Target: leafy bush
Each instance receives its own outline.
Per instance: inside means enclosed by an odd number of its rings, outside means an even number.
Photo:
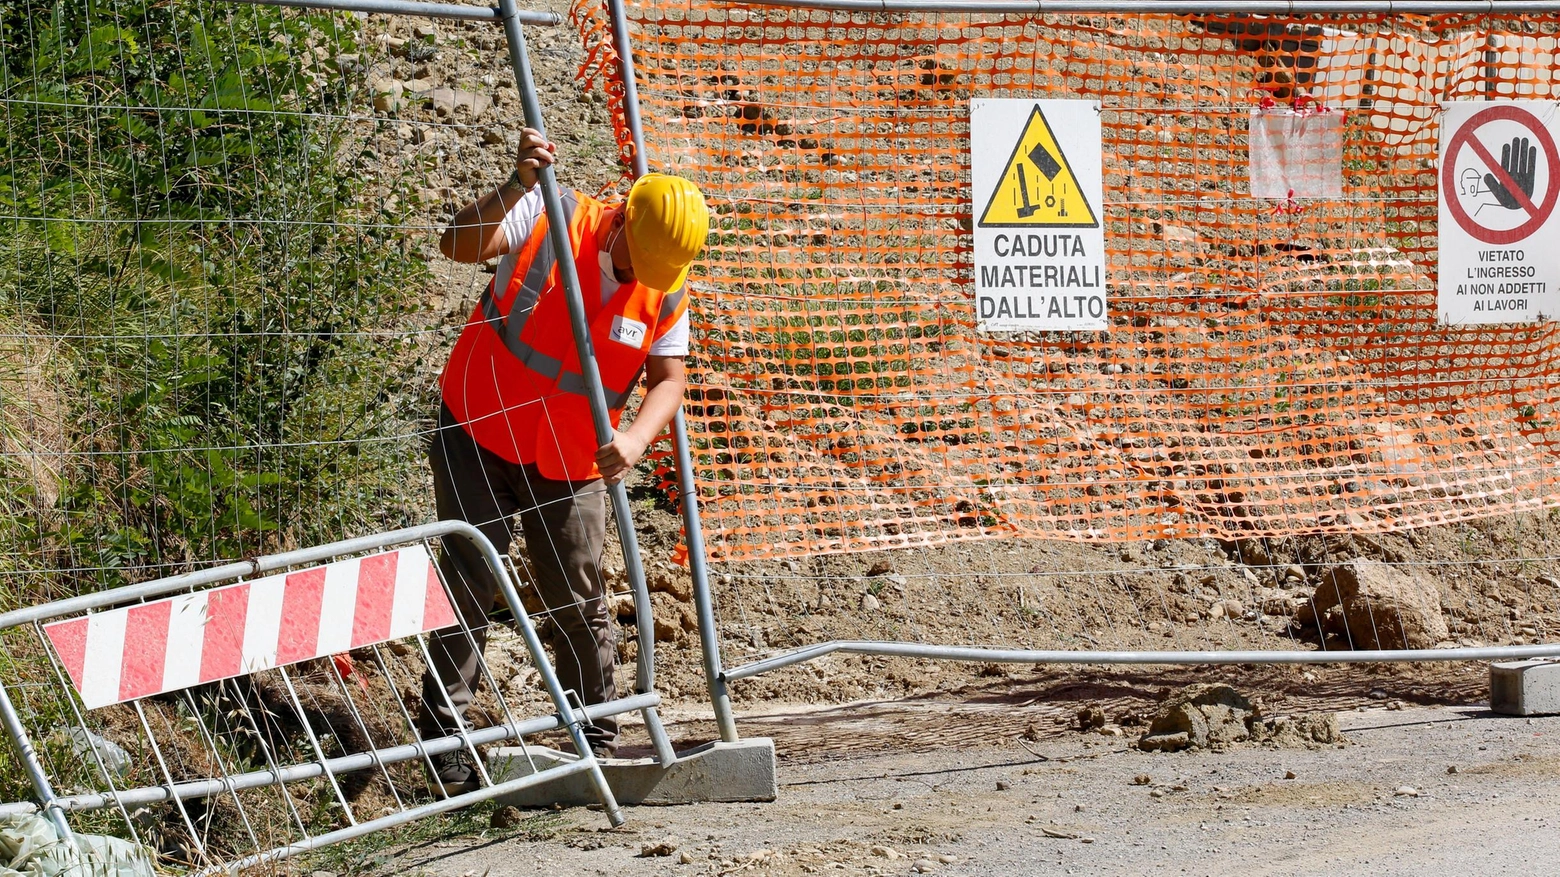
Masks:
[[[410,378],[414,352],[403,330],[426,270],[398,232],[402,217],[371,206],[366,180],[385,175],[364,134],[366,95],[356,77],[339,71],[334,59],[359,51],[354,18],[231,4],[12,0],[0,14],[0,215],[0,336],[46,339],[53,375],[68,376],[68,385],[5,378],[5,348],[0,345],[0,397],[11,411],[24,403],[60,409],[68,427],[58,439],[67,462],[43,496],[16,487],[19,455],[1,453],[0,564],[59,572],[29,579],[27,601],[167,574],[192,565],[403,524],[408,483],[420,484],[421,457],[412,422],[430,408]]]

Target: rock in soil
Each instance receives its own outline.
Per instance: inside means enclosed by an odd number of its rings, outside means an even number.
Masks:
[[[1231,686],[1220,683],[1202,683],[1189,686],[1172,696],[1162,705],[1139,743],[1140,748],[1147,751],[1176,751],[1188,748],[1219,748],[1251,738],[1248,720],[1259,716],[1259,711],[1245,696]]]
[[[1103,709],[1098,704],[1089,704],[1078,711],[1076,723],[1076,728],[1081,732],[1087,732],[1104,727],[1107,723],[1107,718]]]
[[[1313,598],[1316,614],[1339,606],[1351,641],[1359,649],[1430,649],[1450,636],[1441,608],[1441,595],[1435,583],[1388,564],[1358,558],[1327,570]]]
[[[1294,748],[1317,749],[1329,747],[1346,741],[1340,732],[1337,715],[1333,713],[1315,714],[1256,719],[1248,724],[1253,740],[1281,748]]]
[[[657,843],[647,843],[642,845],[637,857],[641,858],[662,857],[672,856],[677,851],[680,841],[677,837],[668,837]]]
[[[1196,748],[1222,749],[1239,742],[1262,743],[1276,748],[1317,749],[1347,742],[1340,733],[1337,716],[1331,713],[1295,716],[1263,717],[1259,706],[1233,687],[1222,683],[1193,684],[1168,698],[1156,714],[1138,745],[1144,751],[1173,751]]]
[[[503,806],[493,811],[490,817],[490,826],[494,829],[509,829],[521,825],[522,815],[515,806]]]

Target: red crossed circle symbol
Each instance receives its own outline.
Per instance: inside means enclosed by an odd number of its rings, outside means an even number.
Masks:
[[[1460,227],[1468,234],[1484,243],[1506,245],[1524,240],[1538,230],[1550,217],[1560,192],[1560,154],[1546,127],[1528,112],[1513,106],[1495,106],[1476,113],[1457,130],[1449,142],[1442,160],[1441,188],[1449,210]],[[1512,229],[1499,230],[1483,227],[1468,214],[1455,194],[1457,158],[1464,146],[1470,148],[1496,179],[1517,199],[1522,210],[1528,214],[1527,220]],[[1515,122],[1531,132],[1545,159],[1548,172],[1543,203],[1537,205],[1516,185],[1509,174],[1474,135],[1482,125],[1502,120]]]

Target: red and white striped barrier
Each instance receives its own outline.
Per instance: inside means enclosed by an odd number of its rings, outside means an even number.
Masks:
[[[45,631],[87,709],[95,708],[316,658],[455,625],[456,616],[424,546],[415,546],[89,615],[45,625]]]

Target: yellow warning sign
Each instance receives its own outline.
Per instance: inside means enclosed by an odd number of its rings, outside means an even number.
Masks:
[[[979,221],[979,226],[1002,228],[1062,227],[1099,227],[1099,221],[1085,197],[1071,168],[1040,108],[1036,104]]]

